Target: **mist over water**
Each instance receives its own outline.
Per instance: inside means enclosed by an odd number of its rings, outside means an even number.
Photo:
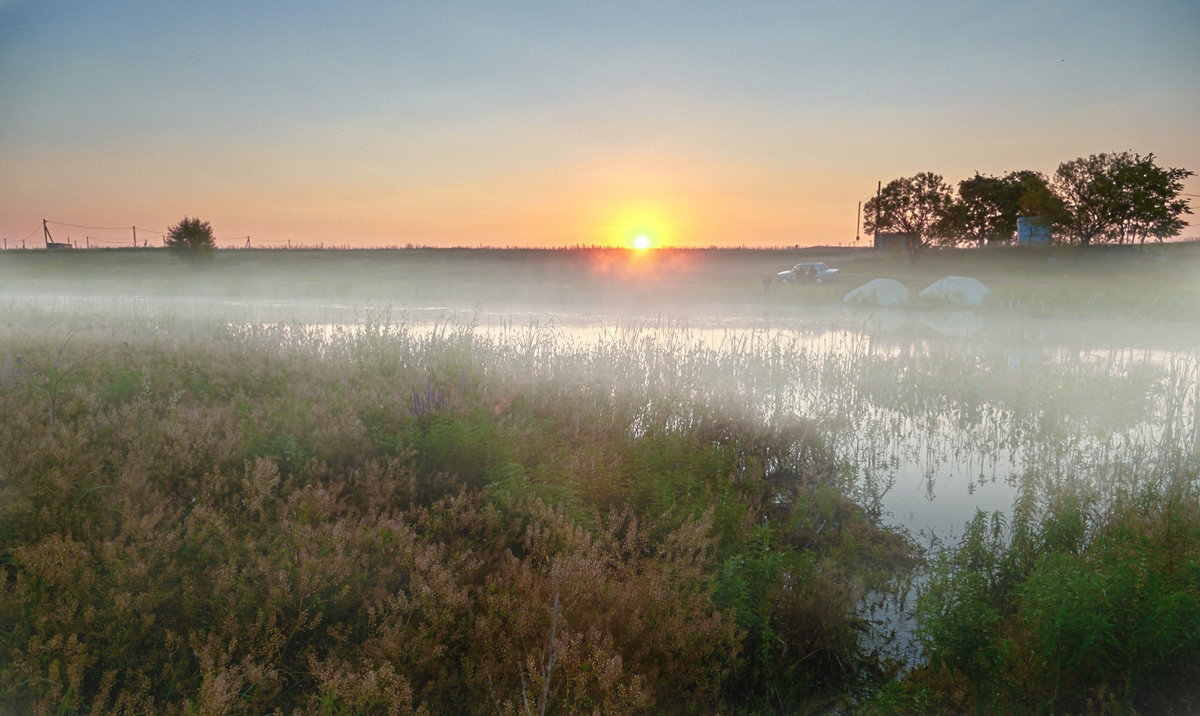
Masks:
[[[1152,479],[1156,457],[1164,450],[1197,448],[1199,338],[1191,325],[1120,317],[1031,316],[1017,311],[926,306],[910,309],[867,309],[844,306],[836,299],[855,285],[852,281],[796,294],[761,280],[783,261],[767,252],[718,253],[682,252],[650,258],[625,251],[587,254],[479,252],[422,256],[377,252],[231,253],[236,262],[199,271],[167,263],[137,275],[119,263],[90,264],[73,255],[77,265],[5,282],[6,310],[79,316],[108,315],[166,330],[216,323],[237,330],[258,326],[286,327],[317,340],[401,327],[414,337],[451,327],[501,344],[540,342],[548,353],[585,351],[620,343],[632,357],[657,354],[684,365],[700,354],[712,365],[737,365],[737,370],[692,378],[738,396],[766,424],[794,418],[810,421],[835,457],[844,486],[890,523],[917,532],[951,535],[978,510],[1008,510],[1021,490],[1073,489],[1083,482],[1103,491],[1106,481]]]

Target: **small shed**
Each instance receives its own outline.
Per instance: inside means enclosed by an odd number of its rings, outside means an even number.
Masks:
[[[902,252],[908,249],[909,243],[912,237],[911,233],[903,232],[878,232],[874,238],[874,250],[879,251]]]
[[[1033,245],[1050,245],[1052,237],[1052,222],[1048,217],[1034,216],[1017,218],[1018,245],[1022,246]]]

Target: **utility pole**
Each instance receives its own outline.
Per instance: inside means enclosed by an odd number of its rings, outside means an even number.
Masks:
[[[862,202],[860,200],[858,203],[858,211],[856,219],[856,237],[855,239],[856,245],[860,239],[861,221],[862,206]]]
[[[132,226],[133,240],[133,247],[135,248],[137,247],[136,232],[136,226]]]
[[[877,183],[877,197],[875,213],[875,219],[873,223],[874,234],[873,238],[874,244],[874,248],[879,249],[878,234],[878,229],[881,199],[881,179]]]

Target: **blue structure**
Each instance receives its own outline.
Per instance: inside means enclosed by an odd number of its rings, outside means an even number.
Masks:
[[[1045,217],[1036,216],[1032,217],[1018,217],[1017,224],[1018,246],[1032,245],[1050,245],[1052,238],[1052,221]]]

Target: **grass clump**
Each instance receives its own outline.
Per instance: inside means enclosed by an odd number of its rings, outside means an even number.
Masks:
[[[613,337],[586,348],[560,344],[552,333],[496,340],[453,325],[418,334],[383,321],[326,336],[298,326],[157,330],[143,325],[76,328],[42,319],[37,330],[9,322],[0,347],[0,559],[0,702],[6,710],[33,713],[155,712],[455,713],[801,711],[827,704],[861,680],[873,662],[858,637],[866,625],[855,613],[862,594],[911,559],[909,544],[843,495],[833,463],[803,420],[764,420],[716,375],[732,371],[710,354]]]

